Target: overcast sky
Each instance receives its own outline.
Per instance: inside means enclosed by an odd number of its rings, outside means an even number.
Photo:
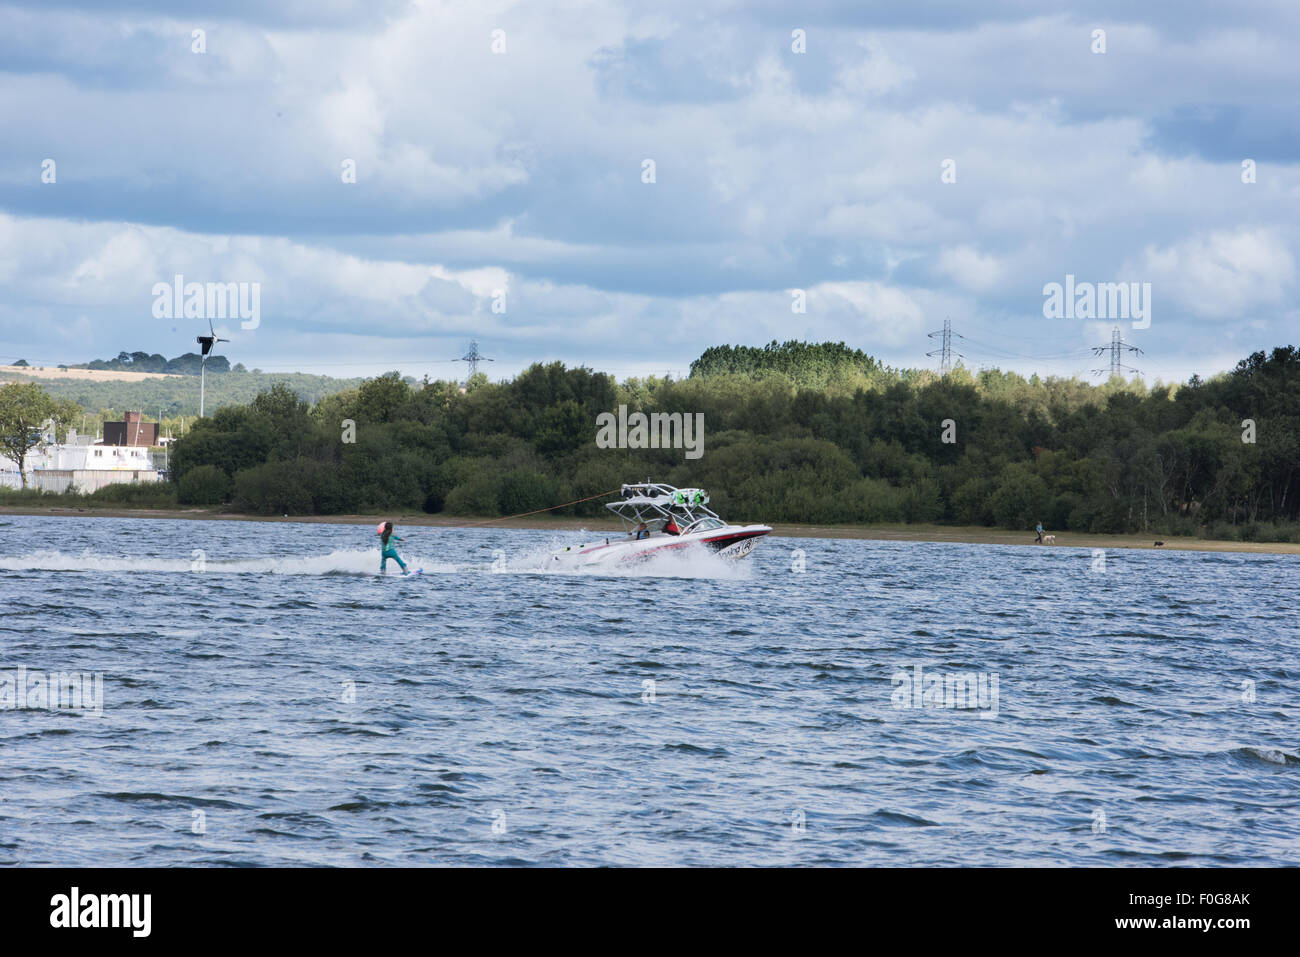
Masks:
[[[796,339],[842,340],[899,367],[934,366],[928,334],[950,317],[968,365],[1089,376],[1114,324],[1145,353],[1130,364],[1168,382],[1225,370],[1251,351],[1300,341],[1295,293],[1300,212],[1300,5],[1291,0],[1102,0],[962,0],[749,2],[387,2],[383,0],[48,0],[0,3],[0,361],[77,362],[138,349],[172,356],[191,350],[207,319],[156,317],[156,282],[258,282],[259,325],[217,319],[225,356],[250,368],[356,374],[464,375],[454,360],[476,338],[495,378],[552,358],[625,375],[685,370],[708,345]],[[1150,282],[1150,321],[1044,317],[1045,284]],[[806,312],[793,312],[794,290],[806,291]]]

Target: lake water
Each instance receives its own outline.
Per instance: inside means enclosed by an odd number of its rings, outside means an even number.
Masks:
[[[0,864],[57,865],[1279,865],[1300,863],[1300,556],[1123,550],[1097,558],[1084,549],[770,538],[740,564],[697,556],[611,575],[541,572],[548,549],[593,538],[576,532],[398,528],[418,578],[379,577],[373,526],[0,516]],[[54,671],[102,676],[102,698],[53,709],[31,690],[32,675]],[[20,667],[28,684],[26,708],[16,707]]]

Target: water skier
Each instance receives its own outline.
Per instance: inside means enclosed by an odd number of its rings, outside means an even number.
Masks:
[[[400,566],[403,575],[409,574],[405,563],[398,553],[394,543],[405,541],[393,533],[393,524],[389,522],[379,523],[377,530],[381,541],[381,574],[386,573],[386,562],[391,558]]]

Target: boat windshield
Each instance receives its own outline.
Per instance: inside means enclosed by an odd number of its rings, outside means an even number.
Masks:
[[[719,519],[711,517],[706,517],[694,523],[686,529],[687,533],[711,530],[726,527],[725,523]]]

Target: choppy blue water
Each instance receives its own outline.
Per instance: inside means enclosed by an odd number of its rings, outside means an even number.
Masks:
[[[372,526],[0,516],[0,706],[7,672],[102,673],[103,713],[4,706],[0,713],[0,863],[36,865],[694,864],[735,865],[1282,865],[1300,862],[1300,622],[1300,557],[1112,550],[1101,572],[1087,550],[771,538],[738,565],[699,557],[615,576],[535,572],[548,548],[592,536],[538,531],[410,529],[405,551],[424,576],[379,578]],[[984,696],[948,701],[925,699],[926,678],[972,674]]]

